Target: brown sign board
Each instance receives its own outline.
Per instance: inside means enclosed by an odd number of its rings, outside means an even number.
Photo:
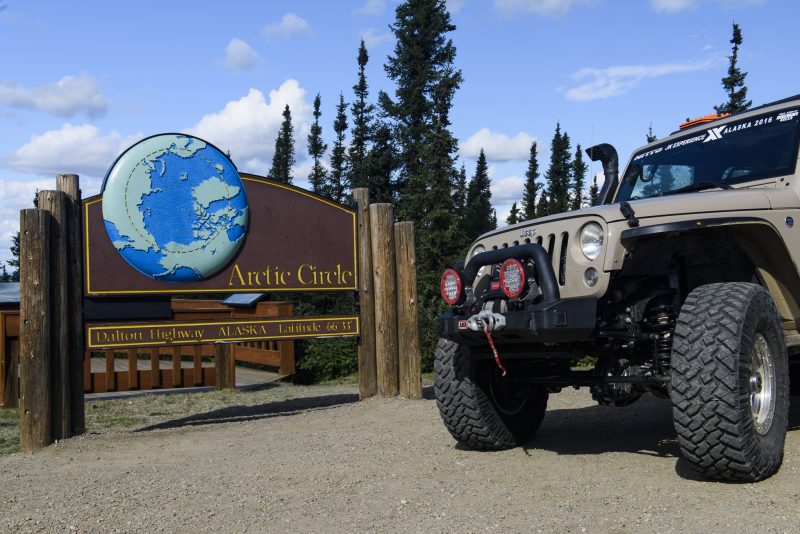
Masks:
[[[246,293],[300,291],[357,291],[356,211],[297,187],[253,175],[241,174],[249,206],[248,230],[243,244],[236,255],[220,272],[202,281],[183,283],[171,283],[144,275],[125,261],[112,244],[103,221],[102,196],[90,197],[83,201],[84,251],[84,287],[86,296],[105,296],[206,293]]]
[[[173,321],[142,323],[86,324],[86,350],[98,350],[150,346],[184,345],[219,342],[241,342],[246,341],[358,336],[360,332],[359,315],[343,315],[319,317],[293,317],[262,319],[223,319],[200,321]]]

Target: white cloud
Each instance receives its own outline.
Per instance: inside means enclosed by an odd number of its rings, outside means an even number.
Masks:
[[[367,0],[366,3],[357,9],[356,8],[356,12],[361,14],[374,16],[381,15],[384,11],[386,7],[387,1],[385,0]]]
[[[371,50],[383,43],[391,40],[392,36],[389,32],[381,33],[374,28],[369,28],[361,32],[361,38],[363,39],[368,50]]]
[[[512,176],[500,179],[493,180],[490,187],[493,201],[501,204],[517,202],[521,202],[525,182],[525,178],[521,176]]]
[[[529,14],[542,15],[554,17],[563,17],[573,6],[582,5],[588,5],[593,4],[595,0],[494,0],[495,9],[505,16],[510,17],[521,14]]]
[[[568,100],[579,101],[586,101],[607,98],[628,93],[644,79],[653,78],[674,74],[706,70],[714,64],[713,60],[670,63],[651,65],[614,66],[605,68],[583,68],[573,74],[572,78],[576,80],[590,80],[566,90],[565,96]]]
[[[446,0],[447,7],[448,11],[452,14],[456,14],[460,12],[464,5],[467,0]]]
[[[529,158],[531,144],[537,139],[526,132],[517,133],[512,139],[503,133],[493,132],[486,128],[482,128],[461,144],[460,155],[473,159],[477,159],[482,148],[487,159],[491,161],[523,161]]]
[[[269,39],[291,39],[296,38],[309,37],[313,35],[312,29],[309,23],[304,19],[293,13],[288,13],[282,17],[281,22],[269,24],[263,28],[262,35]]]
[[[0,197],[3,201],[0,205],[0,262],[5,262],[12,258],[9,248],[13,237],[19,229],[20,210],[33,207],[33,198],[37,190],[52,190],[56,187],[54,175],[53,178],[27,181],[20,181],[0,179]],[[84,199],[99,192],[100,180],[81,177],[80,184]]]
[[[108,105],[105,99],[97,87],[95,80],[89,76],[83,74],[79,76],[65,76],[55,83],[32,88],[26,88],[14,82],[0,82],[0,103],[13,108],[38,110],[56,116],[71,117],[83,112],[91,118],[101,116],[106,112]]]
[[[226,57],[221,61],[221,65],[232,70],[245,71],[252,69],[259,58],[259,55],[244,41],[234,37],[228,44],[226,48]]]
[[[764,4],[766,0],[651,0],[651,5],[654,10],[659,13],[675,13],[694,8],[703,2],[714,2],[730,8],[741,8],[760,5]]]
[[[270,91],[268,102],[261,91],[251,88],[246,96],[227,103],[222,110],[205,116],[194,126],[188,129],[187,133],[193,134],[214,144],[223,151],[230,150],[232,159],[245,170],[265,175],[270,165],[263,162],[271,162],[277,133],[283,120],[282,113],[287,103],[290,108],[294,133],[296,158],[299,162],[305,159],[305,144],[311,119],[311,105],[305,101],[306,92],[295,79],[286,80],[278,89]]]
[[[143,135],[124,137],[115,131],[103,135],[96,126],[89,124],[74,125],[67,123],[57,130],[51,130],[31,137],[31,140],[8,156],[6,162],[11,169],[38,175],[54,175],[60,173],[73,173],[98,178],[103,177],[110,166],[120,154]]]

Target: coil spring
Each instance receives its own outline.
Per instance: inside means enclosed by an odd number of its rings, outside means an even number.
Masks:
[[[673,307],[668,304],[660,304],[651,309],[652,314],[648,317],[647,322],[657,335],[655,342],[655,354],[658,367],[663,371],[669,370],[672,344],[672,333],[674,329],[675,321],[675,317]]]

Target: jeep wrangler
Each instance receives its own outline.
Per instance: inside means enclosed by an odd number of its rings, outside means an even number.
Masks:
[[[435,392],[441,417],[455,440],[472,449],[494,450],[525,444],[532,438],[543,420],[549,395],[567,387],[589,387],[593,399],[602,405],[628,406],[646,392],[670,400],[679,449],[692,468],[710,479],[756,481],[773,475],[781,465],[788,422],[790,357],[800,353],[800,224],[800,172],[797,167],[800,138],[800,95],[731,116],[711,116],[685,123],[676,133],[636,150],[620,178],[616,150],[606,143],[586,150],[592,160],[602,162],[605,180],[594,207],[522,222],[481,235],[470,247],[465,261],[442,273],[441,292],[450,309],[438,318],[439,340],[435,358]],[[574,363],[589,356],[594,368],[580,370]]]

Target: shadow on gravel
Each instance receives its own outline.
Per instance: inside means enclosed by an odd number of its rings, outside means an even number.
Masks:
[[[535,438],[525,447],[526,451],[532,449],[548,450],[563,455],[605,454],[611,452],[625,452],[660,457],[677,457],[679,453],[671,418],[671,406],[668,400],[656,398],[649,395],[643,397],[634,404],[624,408],[598,406],[570,409],[548,409],[541,427]]]
[[[302,412],[332,408],[346,404],[357,402],[359,398],[357,394],[338,394],[279,401],[253,406],[233,406],[152,425],[138,429],[134,432],[143,432],[160,429],[172,429],[184,427],[255,420],[273,417],[295,415]]]

